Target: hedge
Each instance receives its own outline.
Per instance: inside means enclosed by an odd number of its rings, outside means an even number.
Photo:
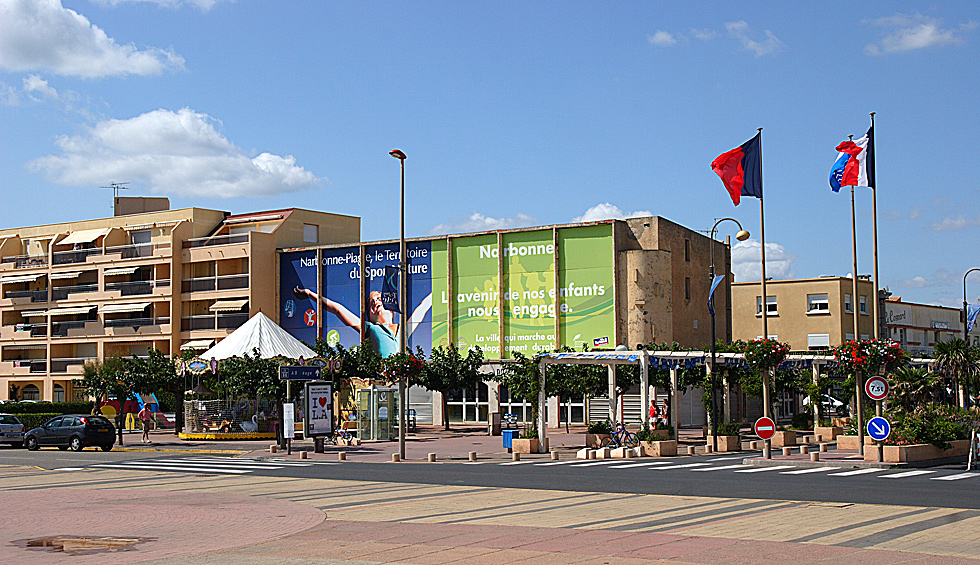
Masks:
[[[35,428],[39,427],[53,417],[61,415],[61,413],[32,413],[30,414],[18,414],[17,417],[24,425],[24,430],[25,432]]]
[[[68,414],[91,414],[93,409],[93,401],[82,401],[80,402],[60,402],[56,403],[48,402],[24,403],[8,403],[0,404],[0,413],[17,414],[15,415],[28,414],[51,414],[55,415]]]

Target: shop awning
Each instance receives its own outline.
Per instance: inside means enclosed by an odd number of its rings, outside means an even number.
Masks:
[[[113,268],[104,270],[104,275],[108,276],[117,275],[131,274],[137,271],[139,267],[124,267],[120,268]]]
[[[93,242],[100,237],[106,235],[111,230],[103,228],[101,229],[83,230],[72,232],[65,238],[55,243],[58,245],[67,245],[89,243]]]
[[[0,278],[0,283],[7,284],[12,283],[31,282],[36,281],[40,277],[45,275],[42,272],[37,274],[33,274],[12,276]]]
[[[250,301],[247,299],[236,299],[234,300],[220,300],[211,305],[209,309],[210,311],[215,312],[240,311]]]
[[[77,278],[78,276],[82,274],[82,271],[69,271],[71,272],[52,273],[48,278],[52,280],[71,279]]]
[[[48,310],[31,310],[29,311],[21,311],[21,317],[38,317],[45,316]]]
[[[152,303],[132,303],[128,304],[112,304],[103,306],[100,310],[103,314],[116,313],[123,313],[140,312],[146,309]]]
[[[201,340],[194,340],[186,342],[180,346],[180,350],[206,350],[213,346],[216,340],[212,339],[203,339]]]
[[[87,314],[98,307],[94,305],[89,306],[84,306],[60,308],[48,310],[48,313],[53,316],[70,315]]]

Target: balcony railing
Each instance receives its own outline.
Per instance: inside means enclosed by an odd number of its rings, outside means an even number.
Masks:
[[[107,282],[105,285],[105,291],[120,291],[122,296],[130,296],[152,294],[154,288],[170,286],[170,280],[166,279],[160,279],[162,280],[150,281]]]
[[[52,300],[62,300],[67,299],[69,294],[74,293],[80,293],[97,292],[99,289],[97,284],[83,284],[81,285],[77,285],[52,288]]]
[[[232,314],[203,315],[195,316],[188,316],[182,317],[182,324],[181,331],[228,329],[236,329],[248,321],[249,316],[248,313],[236,313]]]
[[[97,360],[96,358],[84,357],[74,357],[72,358],[54,358],[50,359],[51,367],[50,373],[68,373],[68,366],[76,366],[80,369],[85,362]]]
[[[243,289],[249,287],[249,275],[246,273],[211,277],[203,277],[187,279],[182,280],[182,292],[186,293],[193,292],[224,290]]]
[[[34,256],[25,255],[21,256],[10,256],[2,258],[1,263],[13,263],[15,268],[22,268],[42,266],[46,266],[48,262],[46,256]]]
[[[104,327],[131,327],[154,326],[164,325],[170,323],[170,317],[140,317],[138,318],[131,318],[109,319],[104,320]]]
[[[47,289],[42,290],[33,290],[9,291],[4,294],[4,298],[10,299],[17,298],[23,298],[30,297],[32,303],[41,302],[48,302]]]
[[[191,248],[209,246],[224,245],[248,242],[248,234],[236,234],[234,235],[222,235],[210,237],[188,239],[183,242],[183,248]]]
[[[45,373],[47,368],[47,360],[14,360],[12,365],[16,368],[29,367],[31,373]]]
[[[102,248],[89,248],[67,251],[52,252],[52,265],[58,265],[80,263],[84,263],[89,256],[98,255],[102,254]]]
[[[31,337],[47,337],[47,324],[17,324],[13,327],[15,332],[29,332]]]
[[[97,321],[95,320],[87,320],[89,321],[80,320],[78,321],[67,321],[51,322],[51,333],[52,337],[67,337],[69,329],[74,329],[83,328],[86,323]]]
[[[112,254],[117,253],[121,254],[123,259],[152,257],[156,249],[170,248],[170,243],[144,243],[140,244],[133,244],[122,246],[106,247],[105,254]]]

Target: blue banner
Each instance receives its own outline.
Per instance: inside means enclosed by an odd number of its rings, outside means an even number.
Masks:
[[[976,322],[979,312],[980,314],[980,304],[972,304],[968,305],[967,312],[967,332],[972,331]]]
[[[316,301],[317,278],[316,251],[306,251],[286,253],[281,254],[279,295],[281,299],[279,325],[292,335],[310,345],[314,344],[316,337],[317,306]]]
[[[725,275],[716,275],[712,283],[709,291],[708,306],[709,314],[713,316],[715,315],[714,308],[713,294],[720,282],[724,279]]]

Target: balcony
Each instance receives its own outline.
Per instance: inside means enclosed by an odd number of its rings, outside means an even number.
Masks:
[[[183,242],[183,248],[187,249],[192,248],[243,243],[248,243],[248,234],[223,235],[209,237],[189,239]]]
[[[59,287],[54,287],[52,290],[52,300],[64,300],[68,298],[71,293],[80,293],[97,292],[99,289],[97,284],[83,284],[78,285]]]
[[[50,360],[51,368],[50,372],[53,374],[60,373],[62,374],[67,373],[80,374],[84,364],[89,361],[96,361],[96,358],[81,358],[75,357],[73,358],[53,358]]]
[[[47,289],[42,290],[31,290],[9,291],[4,294],[4,298],[8,299],[25,298],[30,298],[30,302],[35,303],[46,303],[48,300],[47,293]]]
[[[47,324],[31,324],[23,323],[14,325],[14,338],[20,337],[17,334],[21,332],[29,332],[30,337],[47,337]]]
[[[119,291],[122,296],[132,296],[153,294],[154,288],[167,287],[171,286],[169,279],[160,279],[162,280],[150,281],[107,282],[105,284],[105,289],[107,292],[112,291]]]
[[[51,321],[51,337],[69,337],[69,330],[82,329],[86,328],[86,324],[91,324],[94,326],[99,326],[98,329],[90,328],[92,332],[76,332],[75,336],[79,333],[87,333],[91,334],[102,333],[101,325],[95,320],[71,320],[67,321]]]
[[[88,257],[102,254],[102,248],[90,248],[67,251],[52,252],[52,265],[63,265],[81,263],[85,263]]]
[[[249,288],[249,274],[241,274],[194,278],[182,280],[182,293],[244,289]]]
[[[48,263],[46,256],[34,256],[25,255],[21,256],[11,256],[0,259],[0,263],[6,264],[8,263],[13,264],[14,268],[25,268],[42,266],[46,266]]]
[[[134,244],[122,246],[107,247],[105,251],[105,255],[114,254],[120,254],[122,259],[126,259],[147,258],[159,255],[157,250],[168,249],[171,247],[170,243],[143,243],[141,244]]]
[[[236,329],[249,320],[249,313],[235,313],[233,314],[227,314],[188,316],[182,317],[181,331]]]
[[[165,325],[170,323],[170,317],[140,317],[136,318],[106,319],[104,322],[104,328],[134,327],[153,326]]]
[[[14,360],[12,362],[14,368],[28,368],[30,373],[45,373],[47,368],[47,360]]]

